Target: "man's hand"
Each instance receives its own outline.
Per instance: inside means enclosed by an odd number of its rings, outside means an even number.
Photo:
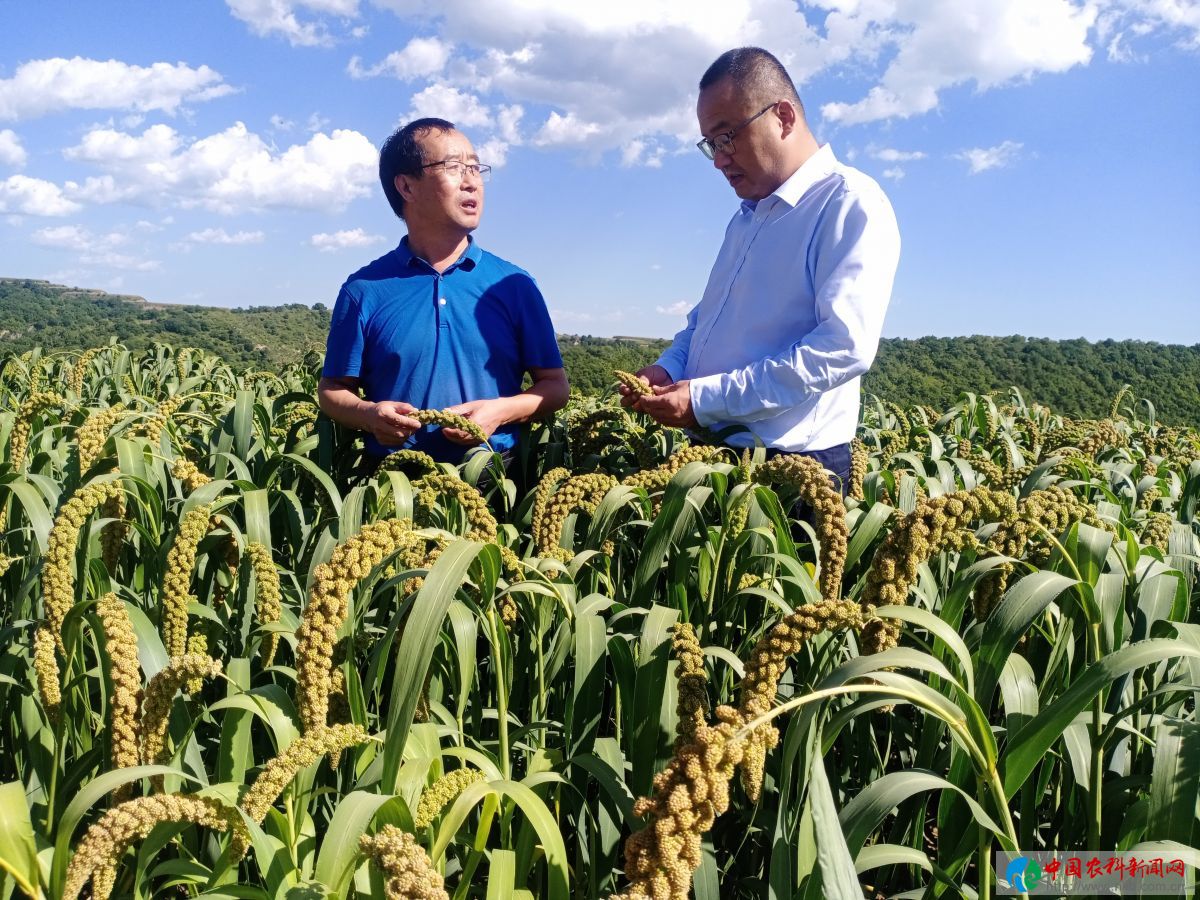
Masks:
[[[653,387],[654,395],[639,397],[632,403],[633,408],[648,415],[660,424],[673,427],[690,428],[699,427],[692,408],[689,387],[690,381],[685,379],[668,385],[657,385]]]
[[[409,437],[422,427],[419,421],[406,415],[416,409],[411,404],[398,401],[381,401],[373,404],[369,414],[369,430],[382,446],[398,447],[403,445]]]
[[[507,410],[503,398],[497,399],[472,401],[449,407],[444,411],[463,416],[475,423],[488,438],[500,427],[508,423]],[[478,438],[460,429],[443,427],[442,432],[445,437],[455,443],[467,446],[478,445]]]
[[[672,382],[671,375],[662,367],[657,365],[651,365],[638,370],[635,375],[652,387],[669,386]],[[637,408],[634,403],[639,397],[632,390],[624,385],[620,385],[619,390],[621,397],[620,401],[621,405],[627,408]]]

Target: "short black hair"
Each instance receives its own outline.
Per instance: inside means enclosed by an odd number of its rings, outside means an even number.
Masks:
[[[399,218],[404,219],[404,199],[395,187],[395,177],[401,174],[420,177],[425,160],[420,139],[430,132],[446,133],[456,130],[456,125],[444,119],[428,117],[414,120],[397,129],[383,144],[380,150],[379,175],[382,187],[391,208]]]
[[[803,117],[803,106],[794,83],[785,68],[775,56],[760,47],[742,47],[726,51],[711,64],[702,77],[698,87],[702,91],[726,78],[732,79],[735,85],[742,89],[755,106],[774,101],[786,99],[795,104]]]

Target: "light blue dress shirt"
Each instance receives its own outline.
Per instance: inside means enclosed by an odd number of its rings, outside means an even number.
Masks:
[[[735,424],[748,429],[725,439],[733,446],[754,446],[755,437],[765,445],[786,452],[823,450],[852,440],[858,422],[861,377],[875,357],[899,257],[900,239],[893,209],[879,185],[867,175],[839,162],[825,144],[770,196],[758,202],[744,201],[729,225],[701,301],[689,312],[687,324],[657,362],[676,380],[690,379],[690,396],[697,422],[716,431]]]

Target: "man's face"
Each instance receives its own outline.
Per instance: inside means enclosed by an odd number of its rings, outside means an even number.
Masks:
[[[463,170],[460,177],[452,172],[453,166],[431,165],[424,169],[422,177],[396,176],[397,188],[403,192],[401,181],[405,181],[411,192],[405,196],[405,218],[408,223],[419,222],[425,225],[462,231],[465,235],[479,226],[483,208],[484,185],[480,176]],[[429,131],[420,140],[424,157],[428,163],[479,163],[478,157],[466,136],[456,130],[447,132]]]
[[[737,87],[730,78],[725,78],[700,92],[697,108],[697,115],[702,135],[710,139],[735,129],[733,153],[716,152],[712,163],[726,178],[737,195],[744,200],[761,200],[773,193],[788,177],[782,173],[783,145],[779,121],[774,111],[769,111],[743,126],[746,121],[757,114],[773,97],[759,104]]]

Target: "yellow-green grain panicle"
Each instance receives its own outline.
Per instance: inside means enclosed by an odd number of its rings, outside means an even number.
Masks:
[[[1143,545],[1155,547],[1164,553],[1168,551],[1169,538],[1174,524],[1174,518],[1169,514],[1160,512],[1152,515],[1142,531],[1140,541]]]
[[[672,655],[676,663],[675,675],[677,683],[677,734],[675,745],[677,749],[695,738],[696,733],[705,724],[708,705],[707,681],[703,652],[693,627],[690,623],[677,623],[674,627]]]
[[[840,598],[842,578],[847,554],[848,534],[844,504],[841,494],[832,488],[829,476],[817,460],[799,455],[780,455],[770,460],[756,470],[755,475],[760,482],[771,484],[786,484],[796,489],[801,500],[811,509],[819,543],[820,583],[823,597],[828,600]]]
[[[34,633],[34,670],[42,706],[50,722],[54,724],[58,722],[61,706],[61,697],[60,674],[56,657],[55,638],[53,632],[45,626],[38,626]]]
[[[86,375],[92,361],[99,351],[99,348],[91,348],[82,352],[76,361],[67,380],[68,390],[78,397],[82,395]]]
[[[612,372],[619,383],[627,388],[636,395],[643,396],[648,396],[653,394],[653,390],[648,383],[632,373],[617,369]]]
[[[207,532],[210,524],[211,508],[206,505],[192,508],[181,518],[175,539],[168,554],[160,602],[160,628],[165,649],[170,657],[183,656],[187,651],[188,608],[192,598],[190,588],[195,567],[198,545]]]
[[[546,472],[539,481],[535,493],[531,513],[531,529],[536,538],[540,528],[540,523],[544,521],[550,500],[554,495],[561,483],[571,477],[571,471],[563,467],[556,467]]]
[[[358,725],[342,724],[322,727],[296,738],[279,755],[267,762],[257,778],[243,796],[240,805],[246,816],[256,823],[262,823],[271,807],[300,771],[314,764],[327,754],[338,753],[368,740],[368,733]],[[246,848],[234,848],[241,851],[240,856]]]
[[[348,598],[354,587],[388,556],[398,551],[424,545],[424,540],[413,534],[411,522],[395,519],[367,524],[360,532],[335,548],[329,561],[315,567],[311,592],[297,632],[297,705],[303,730],[307,732],[325,726],[328,714],[332,658],[339,631],[348,613]]]
[[[974,532],[968,527],[974,522],[1001,522],[1015,515],[1017,503],[1011,495],[985,488],[969,491],[959,491],[920,501],[913,512],[901,519],[875,553],[861,600],[865,614],[875,607],[906,604],[909,591],[917,579],[920,565],[941,552],[960,549],[974,542]],[[864,654],[880,652],[895,646],[899,636],[899,626],[890,621],[870,617],[863,629],[862,648]]]
[[[851,443],[851,460],[847,496],[853,499],[864,500],[864,482],[869,466],[869,450],[860,438],[855,437]]]
[[[541,518],[533,523],[533,532],[539,555],[566,562],[571,559],[571,552],[560,546],[563,525],[571,512],[578,509],[590,515],[595,511],[605,494],[618,483],[614,476],[600,473],[570,476],[548,500],[542,512]]]
[[[419,830],[429,827],[447,805],[454,801],[469,785],[486,780],[486,776],[481,770],[470,768],[460,768],[444,775],[422,793],[417,805],[413,820],[415,828]]]
[[[741,683],[739,712],[748,722],[769,711],[774,703],[780,680],[786,669],[788,659],[799,652],[816,634],[846,629],[859,629],[863,623],[863,612],[856,602],[848,600],[824,599],[802,606],[774,626],[755,645],[745,666],[745,673]],[[751,802],[757,802],[760,795],[767,751],[778,743],[778,731],[769,723],[755,729],[748,739],[741,765],[742,783]]]
[[[364,835],[360,838],[359,849],[385,876],[385,897],[389,900],[449,900],[442,878],[436,871],[424,850],[411,835],[392,825],[386,825],[373,836]]]
[[[255,597],[256,617],[259,627],[278,622],[282,614],[282,594],[279,576],[269,548],[258,542],[249,542],[246,553],[250,560],[255,580]],[[279,635],[274,632],[264,632],[260,646],[260,659],[262,667],[266,668],[272,665],[278,647]]]
[[[612,429],[605,427],[613,423],[619,428],[624,428],[628,418],[624,410],[618,407],[608,406],[594,410],[568,424],[568,442],[572,457],[577,467],[589,456],[602,454],[612,440]]]
[[[166,742],[171,708],[175,695],[182,689],[194,686],[197,679],[220,676],[223,663],[204,654],[187,654],[169,659],[168,664],[151,678],[145,689],[142,706],[140,735],[141,741],[141,760],[143,764],[159,764],[165,762],[167,749]],[[154,779],[157,788],[161,788],[161,776]]]
[[[443,497],[452,497],[463,511],[469,527],[465,538],[484,543],[494,543],[498,533],[498,523],[489,508],[486,500],[477,488],[460,478],[435,471],[424,476],[418,482],[417,504],[426,519]]]
[[[111,520],[101,534],[102,561],[109,574],[114,575],[129,524],[125,521],[126,505],[125,495],[123,491],[106,498],[101,509],[101,516]]]
[[[60,509],[50,533],[41,573],[42,596],[46,619],[59,650],[63,651],[61,634],[66,616],[75,603],[74,561],[81,532],[89,516],[109,499],[122,495],[122,486],[118,481],[92,482],[80,488]]]
[[[115,594],[110,592],[101,598],[97,607],[104,637],[104,653],[101,658],[111,685],[109,705],[111,768],[116,769],[137,766],[141,760],[140,720],[143,697],[142,682],[136,636],[125,605]],[[128,798],[132,790],[131,783],[118,788],[114,793],[114,800],[118,803]]]
[[[172,464],[171,473],[176,479],[180,481],[187,493],[191,493],[200,487],[212,481],[211,477],[200,470],[196,463],[186,458],[181,456]]]
[[[395,471],[405,467],[410,467],[424,475],[441,471],[436,461],[428,454],[422,451],[402,448],[388,454],[379,465],[377,472]]]
[[[38,413],[52,407],[61,408],[67,403],[61,395],[51,392],[33,392],[19,407],[8,441],[8,460],[11,470],[15,472],[22,470],[24,466],[33,422]]]
[[[113,427],[129,414],[123,403],[113,406],[91,412],[75,433],[80,475],[84,476],[101,457],[109,433]]]
[[[160,403],[142,426],[142,432],[153,447],[159,444],[162,432],[168,423],[180,408],[187,398],[179,395],[175,395]]]
[[[1109,419],[1114,420],[1121,418],[1121,403],[1127,397],[1132,397],[1132,386],[1126,383],[1117,393],[1112,402],[1110,410]]]
[[[651,492],[663,490],[674,475],[691,462],[706,462],[711,460],[722,452],[721,448],[700,444],[683,447],[672,454],[663,465],[635,473],[623,479],[622,484],[633,487],[639,487]]]
[[[1026,558],[1032,545],[1045,545],[1047,534],[1055,536],[1062,534],[1075,523],[1083,522],[1097,528],[1112,530],[1113,526],[1101,519],[1093,508],[1079,499],[1069,490],[1059,485],[1053,485],[1048,488],[1032,492],[1018,503],[1014,514],[1005,518],[988,541],[986,549],[1016,559]],[[1013,565],[1006,562],[976,584],[974,596],[975,616],[982,620],[988,617],[1007,588],[1009,578],[1014,570]]]
[[[701,724],[693,739],[678,748],[662,772],[655,776],[653,796],[640,798],[634,805],[634,814],[646,820],[645,828],[629,837],[625,844],[625,873],[630,884],[622,894],[614,895],[613,900],[688,900],[693,874],[702,860],[701,838],[729,806],[729,782],[744,753],[745,741],[737,736],[744,722],[737,710],[722,705],[715,712],[717,725]]]
[[[467,433],[481,443],[487,443],[488,438],[478,424],[461,415],[442,410],[417,409],[407,414],[408,417],[415,419],[425,425],[433,425],[460,430]]]
[[[107,900],[113,889],[117,865],[127,849],[136,841],[143,839],[158,825],[166,823],[190,823],[222,832],[233,832],[235,840],[250,841],[237,810],[215,799],[179,794],[164,795],[160,794],[129,800],[109,810],[91,826],[75,849],[68,866],[62,896],[63,900],[75,900],[89,880],[93,881],[92,897],[96,900]]]

